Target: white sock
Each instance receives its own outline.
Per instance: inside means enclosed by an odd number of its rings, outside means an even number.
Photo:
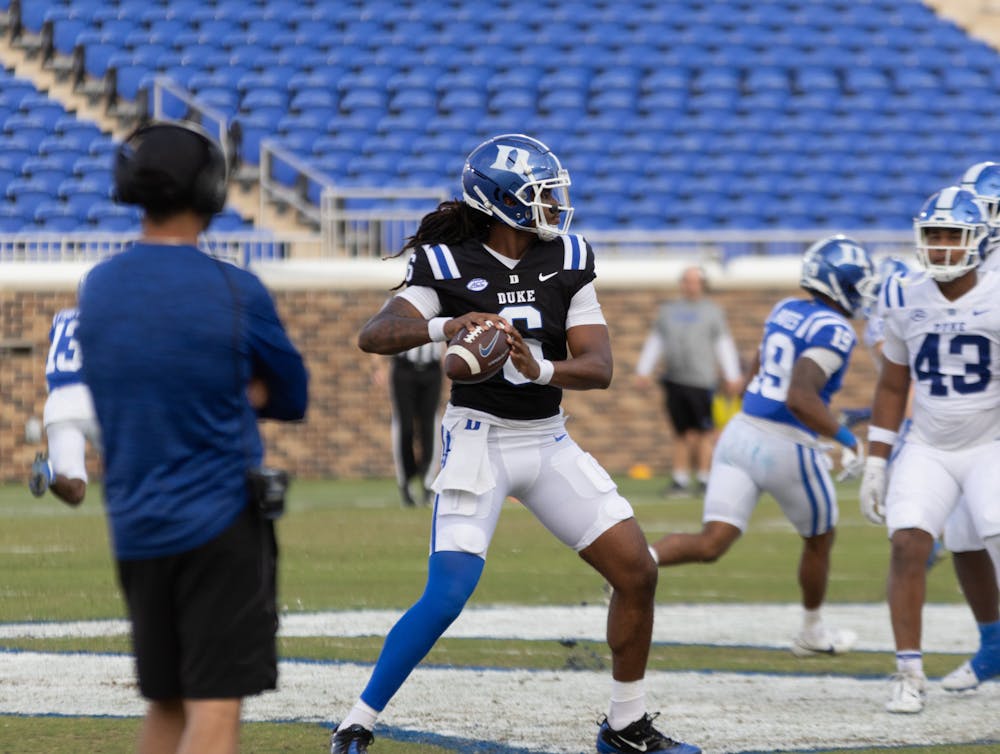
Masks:
[[[679,470],[677,471],[673,471],[671,475],[674,482],[683,487],[687,487],[690,482],[690,472],[685,470],[683,471]]]
[[[897,671],[902,673],[923,675],[924,674],[921,650],[917,649],[911,650],[900,650],[896,652],[896,657]]]
[[[707,485],[709,477],[709,471],[699,471],[697,474],[697,478],[700,483]]]
[[[644,681],[640,680],[632,682],[621,682],[613,680],[610,704],[608,716],[608,725],[613,730],[621,730],[642,717],[646,711],[645,702]]]
[[[653,545],[650,545],[648,548],[649,553],[656,564],[659,565],[659,557]]]
[[[359,699],[338,727],[337,731],[345,729],[355,724],[359,724],[368,730],[372,731],[379,713]]]
[[[802,629],[804,634],[811,635],[819,634],[822,630],[822,618],[820,612],[820,608],[814,609],[803,609],[803,616]]]

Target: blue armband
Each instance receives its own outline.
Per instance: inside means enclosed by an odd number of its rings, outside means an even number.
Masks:
[[[852,449],[856,447],[857,443],[857,439],[846,426],[840,426],[837,432],[833,435],[833,439],[842,445]]]

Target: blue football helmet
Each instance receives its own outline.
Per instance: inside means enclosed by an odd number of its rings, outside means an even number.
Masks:
[[[857,317],[874,302],[877,295],[878,280],[873,263],[867,250],[856,241],[843,235],[836,235],[816,241],[804,254],[800,286],[806,290],[825,295],[839,305],[852,317]]]
[[[521,134],[506,134],[491,138],[474,149],[467,158],[462,174],[463,198],[468,205],[488,215],[498,218],[510,227],[535,233],[541,239],[546,241],[567,233],[572,219],[573,211],[569,198],[570,177],[554,153],[546,146],[537,140]],[[546,210],[558,210],[558,224],[550,224],[546,218]]]
[[[930,195],[914,220],[915,241],[917,258],[933,279],[940,282],[947,282],[962,276],[978,265],[989,239],[989,229],[984,208],[973,193],[956,186],[950,186]],[[957,244],[942,245],[940,241],[934,243],[928,238],[941,228],[962,231]],[[944,262],[932,262],[930,254],[931,249],[945,251]]]

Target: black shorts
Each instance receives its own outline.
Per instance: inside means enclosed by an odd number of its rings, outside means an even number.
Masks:
[[[712,400],[713,394],[711,390],[679,384],[663,380],[665,395],[666,411],[676,433],[681,434],[691,430],[700,431],[710,431],[715,428],[712,413]]]
[[[211,541],[193,550],[176,555],[118,562],[118,572],[130,615],[140,691],[149,700],[239,698],[277,687],[276,544],[272,522],[263,520],[248,506],[232,525]]]

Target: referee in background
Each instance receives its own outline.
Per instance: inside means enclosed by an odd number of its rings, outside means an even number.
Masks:
[[[373,379],[376,385],[388,387],[391,401],[391,442],[402,507],[415,507],[418,502],[429,505],[432,495],[428,474],[438,454],[438,416],[443,376],[441,363],[444,343],[431,342],[390,357],[376,356]],[[415,487],[411,484],[416,480],[420,481]]]

